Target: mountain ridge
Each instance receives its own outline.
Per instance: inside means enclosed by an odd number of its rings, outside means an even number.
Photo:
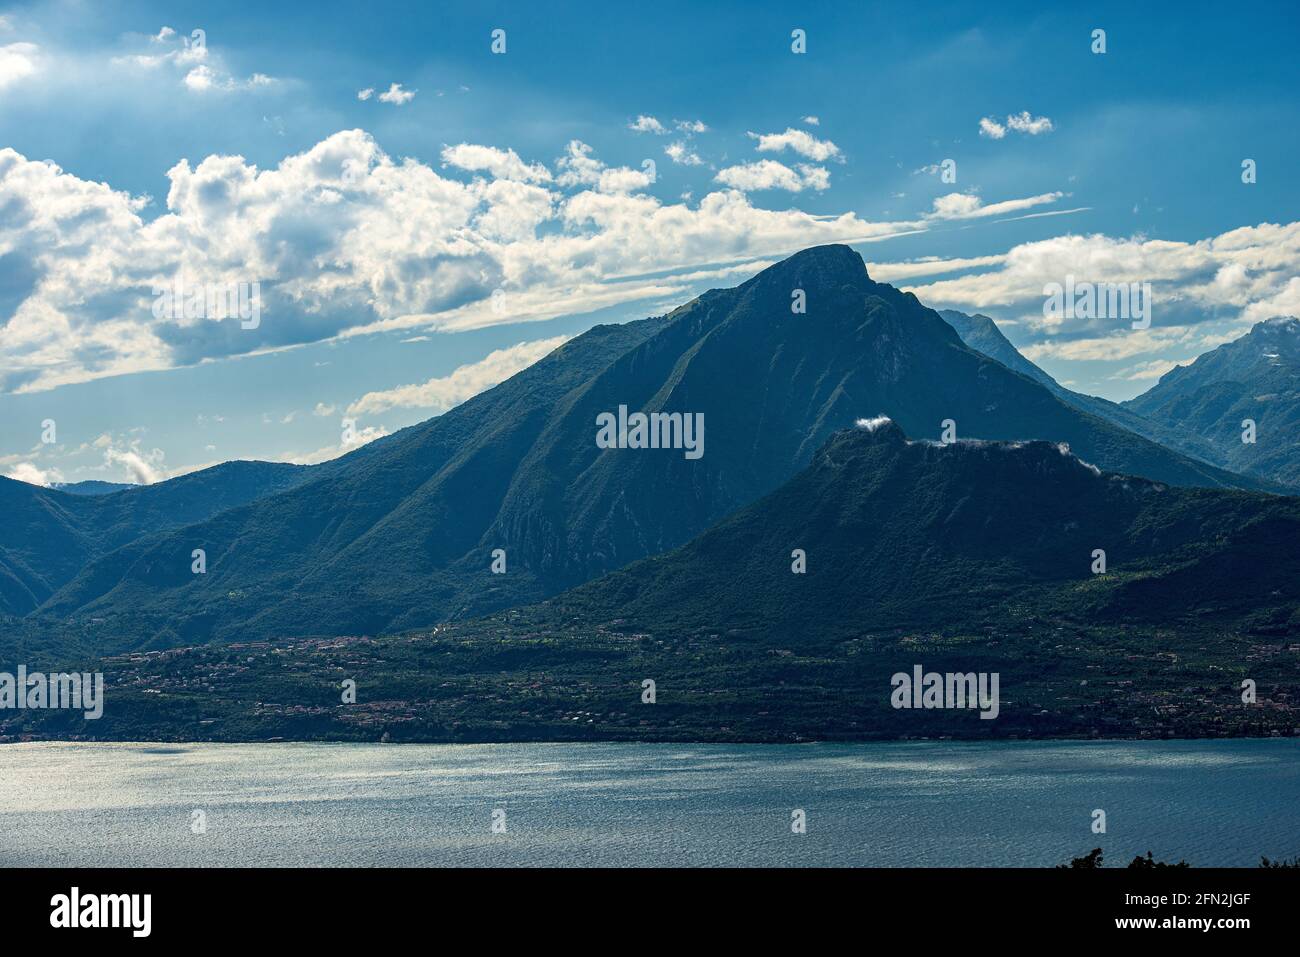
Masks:
[[[1246,334],[1165,373],[1149,391],[1124,403],[1124,407],[1147,417],[1169,421],[1201,438],[1227,467],[1300,487],[1300,318],[1274,317],[1255,324]],[[1243,423],[1247,418],[1256,422],[1255,442],[1242,442]]]
[[[123,641],[149,648],[251,635],[367,633],[409,629],[535,602],[643,557],[680,546],[723,517],[781,485],[805,466],[826,438],[870,410],[884,410],[912,434],[937,434],[943,419],[956,417],[958,434],[998,439],[1053,438],[1106,467],[1182,484],[1247,485],[1248,481],[1173,452],[1071,406],[1043,387],[966,346],[952,326],[910,294],[871,280],[860,255],[845,245],[804,249],[732,289],[711,290],[662,317],[588,331],[509,380],[443,415],[384,439],[383,446],[342,464],[325,477],[218,514],[205,522],[141,539],[92,562],[42,606],[39,614],[67,619],[95,616]],[[670,452],[598,449],[595,442],[597,416],[620,407],[705,415],[708,451],[698,462]],[[207,575],[190,574],[190,551],[201,546],[209,552]],[[498,548],[507,551],[507,574],[493,576],[488,569]],[[797,289],[803,291],[807,313],[792,311]]]

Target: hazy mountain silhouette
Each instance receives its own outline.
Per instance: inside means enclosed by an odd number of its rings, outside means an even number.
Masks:
[[[95,480],[86,480],[73,483],[56,483],[49,486],[55,490],[75,495],[103,495],[138,487],[132,483],[120,483]]]
[[[1229,469],[1233,466],[1213,446],[1200,436],[1172,422],[1146,418],[1135,410],[1109,400],[1073,391],[1061,385],[1049,374],[1022,355],[1000,330],[992,319],[981,314],[969,315],[953,310],[941,310],[940,315],[953,326],[968,346],[993,358],[1007,367],[1039,382],[1070,405],[1105,419],[1125,429],[1205,462]]]
[[[1151,390],[1125,404],[1125,408],[1149,418],[1174,425],[1199,436],[1214,450],[1218,461],[1235,470],[1259,475],[1293,486],[1300,486],[1300,318],[1273,318],[1255,325],[1246,335],[1205,354],[1189,365],[1179,366],[1166,373]],[[1242,441],[1244,419],[1256,422],[1256,440],[1253,444]]]
[[[310,470],[291,464],[237,461],[227,463],[150,486],[128,486],[118,489],[82,488],[50,489],[0,477],[0,578],[0,612],[22,615],[39,606],[90,562],[144,536],[202,521],[220,512],[297,484]],[[112,483],[77,483],[82,486]]]

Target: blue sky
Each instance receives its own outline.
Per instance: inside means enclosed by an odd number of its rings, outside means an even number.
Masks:
[[[664,312],[710,286],[734,285],[773,260],[815,242],[852,241],[876,278],[912,289],[929,305],[988,313],[1026,354],[1073,388],[1122,400],[1146,390],[1161,373],[1275,315],[1300,313],[1296,27],[1293,5],[1099,4],[1080,11],[1038,11],[1034,5],[918,4],[280,4],[0,3],[0,419],[0,472],[35,481],[154,480],[233,457],[316,461],[445,410],[593,324]],[[1066,278],[1152,283],[1153,326],[1137,331],[1115,320],[1044,320],[1042,285]],[[256,329],[224,317],[157,318],[153,288],[178,276],[190,283],[259,282],[263,311]],[[1244,158],[1256,161],[1257,183],[1241,182]],[[57,422],[56,442],[40,443],[43,420]],[[793,29],[806,31],[806,53],[791,51]],[[1095,28],[1106,30],[1106,53],[1091,52]],[[492,30],[505,30],[505,53],[492,53]],[[956,182],[943,182],[938,166],[955,161]]]

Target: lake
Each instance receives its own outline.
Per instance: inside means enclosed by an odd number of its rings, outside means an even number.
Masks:
[[[1100,845],[1112,866],[1150,849],[1159,860],[1184,858],[1195,866],[1254,866],[1261,857],[1300,856],[1300,742],[1293,738],[1237,741],[920,743],[764,745],[593,744],[415,745],[270,743],[173,745],[42,743],[0,745],[0,865],[95,866],[421,866],[620,865],[861,866],[1056,865]],[[1107,834],[1091,833],[1094,808],[1106,812]],[[806,813],[806,834],[791,831],[792,810]],[[496,810],[503,811],[504,834],[491,830]]]

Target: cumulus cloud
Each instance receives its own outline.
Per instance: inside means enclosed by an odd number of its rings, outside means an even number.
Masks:
[[[5,473],[8,478],[34,485],[47,487],[64,481],[62,473],[56,468],[43,469],[28,461],[18,462]]]
[[[1300,223],[1262,224],[1240,228],[1192,243],[1138,237],[1114,238],[1103,235],[1067,235],[1016,246],[1000,257],[993,268],[906,288],[928,305],[983,312],[1014,322],[1020,330],[1018,346],[1030,360],[1130,363],[1114,377],[1135,380],[1155,378],[1167,371],[1171,362],[1182,362],[1243,334],[1253,324],[1274,316],[1300,313]],[[1130,323],[1115,317],[1044,314],[1047,286],[1075,282],[1150,284],[1150,329],[1132,329]]]
[[[360,101],[367,101],[374,95],[374,88],[368,87],[357,92],[357,99]]]
[[[652,133],[658,135],[662,135],[670,132],[655,117],[646,115],[638,115],[636,119],[628,124],[628,128],[639,133]]]
[[[592,147],[578,140],[573,140],[567,145],[565,154],[558,159],[556,164],[560,172],[555,181],[561,186],[593,186],[601,193],[626,193],[645,188],[654,182],[654,173],[646,169],[635,169],[628,167],[608,167],[601,161],[595,158]]]
[[[470,171],[486,171],[495,178],[528,182],[545,182],[552,178],[549,170],[542,164],[529,165],[522,160],[515,151],[465,143],[443,148],[441,155],[444,164]]]
[[[81,178],[49,163],[0,148],[0,252],[11,280],[4,314],[0,316],[0,391],[35,391],[100,377],[161,369],[379,331],[451,331],[581,313],[635,301],[660,302],[695,291],[688,276],[718,264],[750,261],[821,243],[871,241],[926,229],[929,219],[871,222],[851,213],[815,216],[797,209],[767,210],[750,202],[746,189],[824,190],[830,178],[823,168],[764,160],[720,177],[721,188],[693,200],[665,202],[642,191],[653,179],[652,170],[606,166],[588,145],[574,139],[554,166],[524,162],[512,150],[463,143],[445,148],[442,171],[414,158],[393,159],[364,131],[347,129],[263,169],[236,155],[178,161],[169,171],[164,210],[146,217],[150,200]],[[180,279],[190,286],[258,282],[262,313],[255,329],[216,315],[174,319],[154,316],[155,293]],[[1226,275],[1221,284],[1236,289],[1243,280]]]
[[[820,121],[818,117],[814,115],[810,115],[802,117],[802,122],[808,125],[816,126],[820,125]]]
[[[1032,117],[1028,111],[1023,111],[1019,114],[1007,116],[1006,125],[1009,130],[1024,133],[1028,135],[1038,135],[1044,133],[1051,132],[1054,128],[1053,122],[1048,117]]]
[[[414,99],[417,91],[403,89],[401,84],[394,81],[386,92],[379,94],[378,101],[398,106],[404,105]]]
[[[843,157],[839,147],[829,140],[819,140],[806,131],[788,127],[784,133],[758,134],[750,132],[746,135],[758,141],[757,150],[761,152],[778,152],[788,149],[804,157],[819,162],[824,162],[830,159],[842,161]]]
[[[495,350],[477,362],[460,366],[449,375],[431,379],[423,383],[401,386],[393,389],[368,393],[350,405],[347,411],[349,415],[375,414],[394,408],[419,408],[441,413],[496,385],[532,364],[564,343],[568,337],[559,337],[520,343],[505,349]]]
[[[776,189],[799,192],[807,188],[820,191],[829,187],[829,172],[823,168],[800,163],[796,170],[774,160],[761,160],[724,168],[717,173],[715,180],[736,190],[749,191]]]
[[[674,128],[681,132],[691,135],[706,133],[710,129],[705,123],[699,120],[686,120],[674,119]]]
[[[702,165],[702,160],[694,150],[681,141],[675,141],[664,148],[664,152],[676,164],[691,166],[697,166]]]

